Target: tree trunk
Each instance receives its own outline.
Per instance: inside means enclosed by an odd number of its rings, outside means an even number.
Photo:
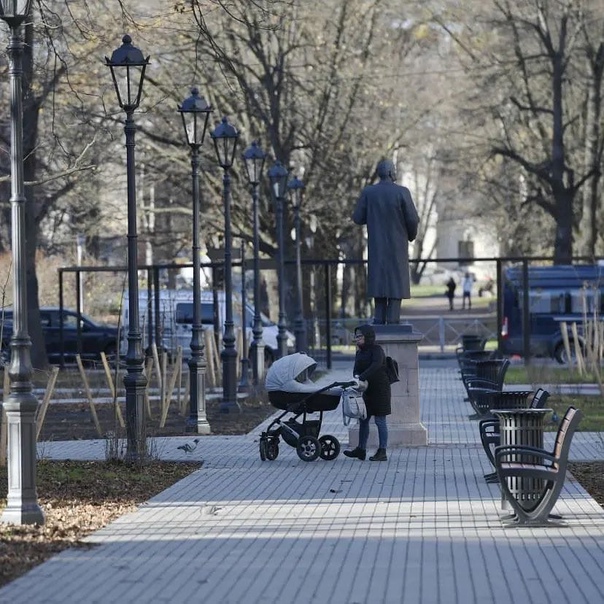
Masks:
[[[582,196],[582,214],[579,232],[579,254],[587,256],[594,256],[596,252],[596,244],[598,232],[598,220],[600,169],[600,159],[599,144],[601,133],[601,90],[604,66],[604,45],[600,44],[594,56],[588,58],[589,79],[587,83],[588,91],[586,114],[584,169],[585,174],[592,174],[587,183]]]
[[[26,273],[28,328],[32,342],[31,353],[32,366],[37,369],[47,369],[48,365],[44,336],[41,327],[39,307],[38,284],[36,269],[36,255],[38,240],[38,232],[37,207],[34,188],[26,185],[25,190],[26,203],[25,207]],[[25,182],[33,182],[36,177],[36,158],[38,134],[38,122],[40,107],[32,89],[33,73],[33,25],[30,19],[25,28],[25,49],[23,57],[23,142],[24,160],[23,169]]]
[[[556,226],[554,256],[554,264],[570,264],[572,260],[572,248],[573,238],[572,234],[573,214],[573,191],[565,186],[556,197]]]
[[[554,245],[554,264],[570,264],[572,257],[574,213],[573,208],[574,182],[565,182],[565,176],[572,173],[566,171],[566,165],[563,118],[563,77],[564,73],[563,58],[564,52],[556,52],[552,57],[552,97],[553,119],[551,170],[549,177],[556,208],[555,214],[556,224],[556,231]]]

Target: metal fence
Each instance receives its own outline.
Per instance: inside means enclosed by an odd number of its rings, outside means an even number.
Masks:
[[[352,294],[359,303],[359,284],[349,284],[350,294],[345,298],[346,280],[356,271],[357,278],[363,276],[365,262],[361,260],[305,259],[302,263],[304,312],[310,351],[324,358],[326,366],[331,367],[333,347],[344,344],[357,323],[370,320],[370,300],[362,298],[364,314],[354,317],[346,301]],[[436,260],[412,260],[432,267],[426,278],[430,284],[436,286],[434,296],[439,297],[439,285],[444,290],[444,280],[450,271],[458,277],[465,271],[481,273],[483,282],[486,274],[493,293],[489,310],[479,316],[474,311],[470,317],[453,317],[444,308],[428,317],[416,315],[409,318],[416,330],[425,335],[422,344],[445,348],[459,343],[463,334],[473,333],[489,338],[501,338],[499,327],[502,323],[503,269],[513,263],[523,265],[552,263],[552,257],[470,258],[444,258]],[[119,321],[120,284],[125,282],[126,266],[72,266],[59,269],[59,306],[69,307],[115,323]],[[149,301],[159,289],[172,286],[183,287],[176,276],[184,269],[192,269],[192,264],[173,263],[138,267],[142,290],[146,287]],[[276,320],[277,278],[276,262],[264,259],[261,264],[261,277],[266,289],[261,309]],[[240,257],[234,261],[234,290],[250,302],[253,298],[253,279],[250,273],[251,263],[243,264]],[[295,271],[289,271],[285,291],[290,330],[293,324],[296,295]],[[220,287],[222,262],[202,263],[215,289]],[[526,358],[530,358],[530,317],[524,315],[523,324],[529,326],[524,333]],[[158,319],[149,321],[145,326],[150,342],[158,336],[154,332],[159,324]],[[88,291],[96,281],[101,282],[95,287],[102,293],[87,297],[82,294],[83,283],[89,282]],[[573,262],[594,262],[598,259],[576,257]],[[286,266],[293,269],[294,261],[286,259]],[[216,333],[221,333],[222,325],[215,324]],[[74,278],[66,288],[66,280],[69,275]],[[529,314],[528,305],[524,304],[524,313]]]

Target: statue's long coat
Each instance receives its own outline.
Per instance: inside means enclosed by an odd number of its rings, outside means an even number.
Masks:
[[[405,299],[410,298],[410,284],[408,243],[416,238],[419,224],[419,217],[409,190],[388,180],[384,180],[364,188],[357,203],[353,216],[353,221],[360,225],[366,224],[368,233],[368,295],[375,298],[392,298]]]

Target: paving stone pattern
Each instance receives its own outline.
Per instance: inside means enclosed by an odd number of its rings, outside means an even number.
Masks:
[[[203,459],[205,466],[146,503],[135,513],[122,517],[88,539],[95,547],[65,551],[0,590],[0,603],[88,604],[113,602],[235,604],[328,602],[332,604],[567,603],[604,602],[604,512],[570,475],[554,511],[564,517],[565,527],[529,528],[503,528],[500,518],[503,513],[498,485],[487,485],[482,475],[492,470],[479,442],[477,423],[467,420],[472,408],[463,402],[464,392],[455,366],[434,368],[420,369],[422,420],[428,428],[430,443],[427,447],[390,450],[388,463],[361,462],[340,456],[334,461],[301,462],[292,448],[283,443],[277,461],[260,462],[257,440],[261,428],[243,437],[204,437],[196,450],[188,455],[176,448],[192,437],[156,439],[156,450],[165,459]],[[40,454],[52,458],[96,459],[104,457],[104,441],[41,443]],[[576,433],[570,457],[574,460],[604,458],[601,439],[596,435]],[[347,443],[339,409],[327,416],[321,434],[331,433]],[[324,379],[346,377],[337,371]]]

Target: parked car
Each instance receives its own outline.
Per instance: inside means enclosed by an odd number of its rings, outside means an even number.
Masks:
[[[40,311],[41,325],[45,340],[46,350],[49,362],[53,363],[68,362],[74,361],[76,354],[80,353],[82,360],[99,360],[102,351],[110,358],[115,357],[119,339],[117,326],[104,325],[96,322],[84,314],[80,314],[78,327],[78,312],[68,309],[63,309],[61,318],[61,309],[51,307],[42,307]],[[3,317],[2,344],[2,350],[5,357],[9,355],[9,344],[12,333],[13,317],[12,308],[0,312],[0,321]]]

